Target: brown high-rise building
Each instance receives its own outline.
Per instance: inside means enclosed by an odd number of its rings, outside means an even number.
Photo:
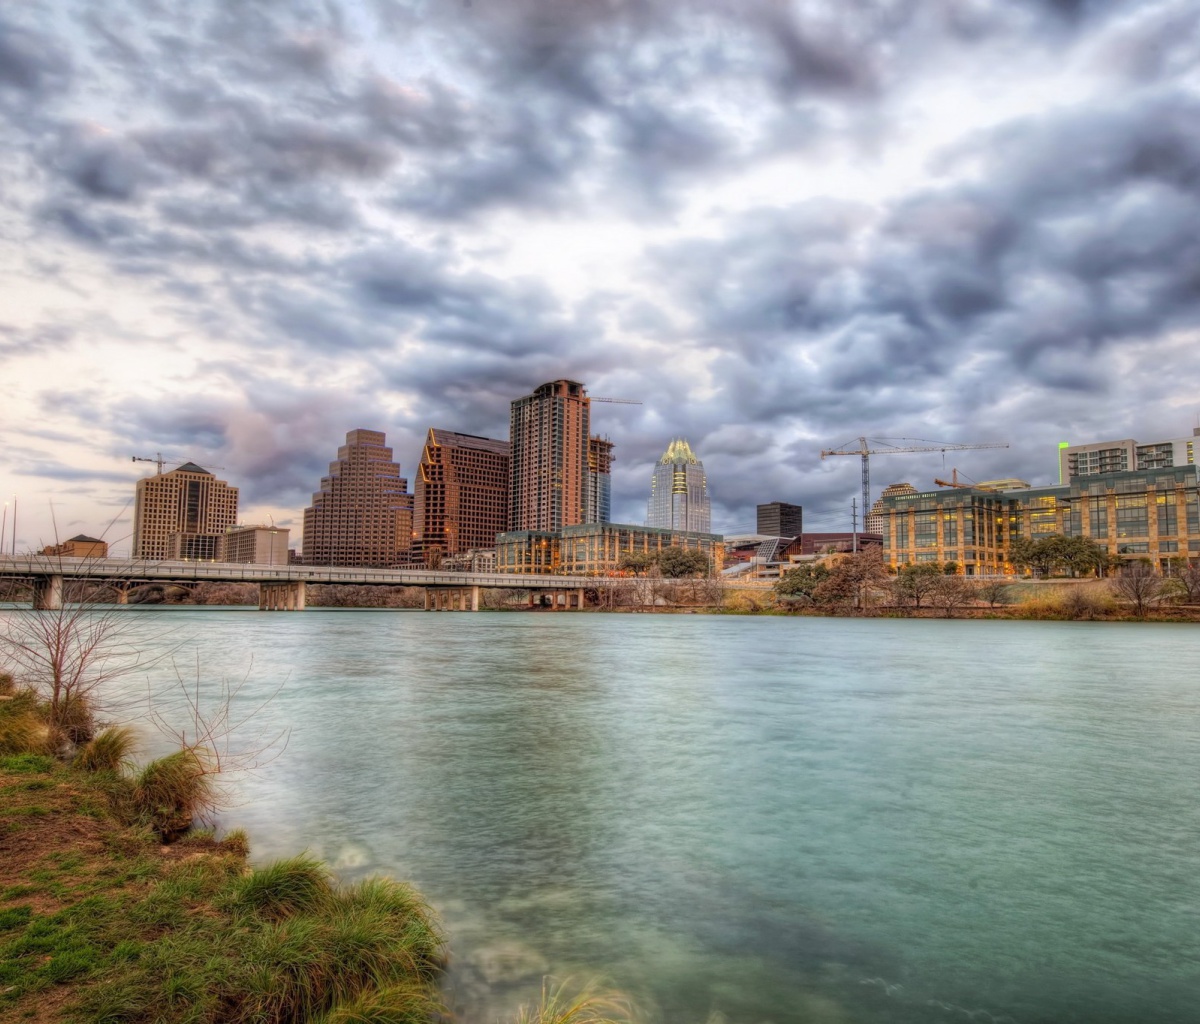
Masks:
[[[409,551],[412,541],[413,496],[407,492],[407,480],[401,477],[399,464],[394,462],[383,432],[360,429],[350,431],[313,498],[313,504],[304,512],[303,560],[305,564],[322,565],[387,567],[401,560]]]
[[[132,550],[133,557],[143,559],[191,558],[214,558],[218,537],[237,522],[238,490],[194,463],[187,463],[174,470],[137,481]]]
[[[414,537],[425,564],[437,564],[443,556],[494,548],[497,534],[507,531],[510,487],[510,442],[430,428],[423,449],[415,483]]]
[[[511,457],[511,483],[509,529],[515,531],[537,530],[556,531],[585,521],[590,427],[590,400],[582,383],[566,380],[558,380],[541,385],[530,395],[512,402],[510,425]]]

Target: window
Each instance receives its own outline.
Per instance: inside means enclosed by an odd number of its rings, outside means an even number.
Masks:
[[[1139,537],[1148,535],[1148,521],[1146,503],[1146,497],[1142,495],[1119,495],[1116,499],[1116,524],[1118,537]]]
[[[1174,493],[1165,495],[1158,495],[1156,499],[1158,526],[1158,532],[1160,536],[1171,536],[1178,533],[1177,513]]]

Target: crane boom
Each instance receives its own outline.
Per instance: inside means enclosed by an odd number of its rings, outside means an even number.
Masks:
[[[913,438],[897,438],[893,439],[858,437],[858,447],[850,447],[851,441],[835,449],[823,449],[820,454],[822,460],[829,456],[859,455],[862,461],[862,485],[863,517],[869,513],[869,456],[873,454],[945,452],[950,451],[1008,448],[1010,444],[1002,442],[961,443],[945,443]],[[919,445],[894,445],[892,441],[907,442],[920,441]]]
[[[162,475],[164,464],[169,461],[174,461],[182,464],[193,460],[178,458],[165,458],[161,452],[156,452],[155,457],[146,457],[132,456],[131,461],[135,463],[140,462],[147,462],[156,464],[158,475]],[[213,469],[223,470],[227,467],[219,466],[209,466]]]
[[[618,398],[600,397],[590,397],[591,402],[599,402],[613,404],[618,404],[643,405],[642,401],[636,400]]]

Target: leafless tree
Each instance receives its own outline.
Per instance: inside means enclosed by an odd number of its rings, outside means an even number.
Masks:
[[[98,720],[127,716],[134,712],[133,703],[111,684],[136,669],[146,669],[172,656],[178,645],[172,643],[169,633],[145,617],[130,613],[126,608],[97,603],[94,583],[64,580],[60,607],[46,610],[17,609],[6,616],[0,628],[0,663],[22,683],[32,687],[46,706],[52,736],[63,755],[92,738]]]
[[[1180,568],[1174,577],[1177,587],[1182,590],[1182,595],[1188,604],[1200,602],[1200,564],[1188,564]]]
[[[969,603],[974,596],[974,592],[968,580],[958,575],[941,575],[936,578],[928,593],[930,604],[939,609],[948,617],[953,617],[955,611]]]
[[[1134,563],[1124,567],[1123,571],[1111,578],[1110,583],[1115,595],[1133,605],[1134,614],[1140,618],[1147,609],[1157,603],[1164,596],[1165,583],[1162,577],[1150,566],[1143,563]]]
[[[997,579],[981,581],[976,587],[976,595],[978,599],[987,603],[992,610],[999,605],[1008,603],[1011,584],[1007,580]]]

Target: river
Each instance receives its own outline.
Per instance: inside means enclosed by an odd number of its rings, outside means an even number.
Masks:
[[[436,907],[451,934],[450,998],[466,1024],[501,1021],[538,990],[543,973],[609,979],[664,1024],[703,1024],[715,1013],[730,1024],[907,1024],[911,1022],[1194,1022],[1200,1020],[1200,633],[1191,625],[528,613],[438,614],[310,609],[302,614],[164,608],[128,612],[174,644],[180,675],[210,694],[221,679],[243,681],[238,708],[277,692],[243,733],[242,743],[290,729],[287,747],[266,766],[235,780],[222,826],[247,828],[258,861],[310,849],[349,879],[380,871],[414,881]],[[166,665],[124,681],[132,694],[170,684]]]

